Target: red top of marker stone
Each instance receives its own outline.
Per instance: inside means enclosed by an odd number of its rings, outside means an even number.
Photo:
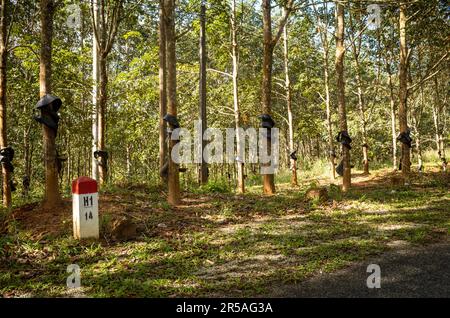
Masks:
[[[80,177],[72,182],[72,193],[75,194],[79,194],[96,193],[98,192],[97,188],[97,184],[96,180],[93,179],[88,177],[82,176],[84,177]]]

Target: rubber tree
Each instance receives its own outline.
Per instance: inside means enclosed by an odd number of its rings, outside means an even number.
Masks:
[[[8,25],[7,16],[9,8],[9,4],[7,0],[1,0],[0,17],[0,149],[8,147],[7,130],[7,93],[6,89],[7,75],[7,63],[8,31]],[[2,188],[3,198],[2,202],[4,207],[10,208],[12,203],[11,196],[11,185],[10,178],[11,172],[7,165],[2,164]]]
[[[345,52],[344,41],[344,6],[339,0],[336,4],[336,51],[335,66],[337,83],[337,95],[339,120],[340,133],[348,133],[347,123],[345,93],[344,61]],[[350,149],[343,144],[342,149],[343,176],[342,191],[344,192],[348,191],[351,185]]]
[[[94,36],[98,53],[99,81],[99,90],[96,104],[98,108],[96,112],[97,116],[97,132],[98,136],[97,151],[93,156],[98,158],[99,173],[98,175],[100,184],[106,183],[108,167],[107,163],[108,155],[106,149],[106,117],[108,96],[107,95],[108,74],[107,71],[107,58],[111,50],[116,37],[121,15],[123,0],[109,1],[97,1],[91,0],[91,18]],[[98,14],[94,12],[95,2],[98,7]]]
[[[408,100],[408,78],[409,54],[407,44],[407,33],[406,35],[407,27],[407,2],[400,3],[399,22],[400,44],[399,76],[399,105],[398,114],[400,130],[400,134],[407,134],[409,131],[407,119],[407,112],[408,108],[407,104]],[[401,148],[401,167],[402,174],[406,182],[408,182],[410,171],[411,162],[410,159],[410,147],[406,143],[402,143]]]
[[[164,171],[167,160],[167,144],[166,140],[167,136],[166,131],[166,123],[163,118],[167,111],[167,94],[166,90],[167,82],[166,57],[166,36],[164,16],[164,0],[159,0],[159,31],[158,29],[159,36],[159,115],[159,170],[162,184],[167,184],[167,173]]]
[[[288,116],[289,148],[290,156],[291,184],[296,186],[298,185],[297,176],[297,164],[296,160],[294,156],[294,128],[292,107],[291,86],[290,82],[289,67],[289,58],[288,35],[288,24],[286,21],[283,31],[283,51],[284,61],[285,81],[285,85],[286,103]],[[283,10],[286,11],[286,9]]]
[[[52,50],[53,28],[53,20],[55,9],[55,4],[53,0],[40,0],[40,13],[41,35],[40,62],[39,85],[40,83],[40,98],[52,92],[51,80],[52,70]],[[44,162],[45,166],[45,194],[43,207],[49,209],[54,208],[60,204],[62,200],[59,189],[57,157],[56,140],[56,131],[42,124],[43,130]]]
[[[98,89],[99,75],[98,54],[97,41],[94,35],[92,38],[92,83],[93,81],[92,90],[92,155],[92,170],[91,175],[93,179],[98,180],[98,161],[94,155],[98,149],[98,110],[97,102],[99,99]],[[92,23],[97,26],[99,18],[98,11],[98,6],[97,1],[92,3]]]
[[[358,101],[358,108],[360,115],[360,125],[362,141],[363,161],[363,174],[369,174],[368,142],[367,129],[367,120],[365,99],[363,87],[361,59],[362,37],[362,30],[357,30],[355,24],[361,27],[362,23],[361,13],[362,9],[360,3],[356,3],[354,17],[353,19],[352,14],[349,15],[350,20],[350,38],[352,51],[352,55],[355,69],[355,75],[357,90],[356,92]]]
[[[200,70],[199,71],[199,109],[201,125],[201,132],[202,136],[207,128],[206,105],[207,99],[206,64],[207,60],[206,43],[206,9],[205,0],[201,0],[200,21],[200,30],[199,53]],[[199,184],[206,184],[208,181],[208,166],[203,155],[203,151],[206,146],[206,141],[202,137],[201,142],[201,162],[199,166]]]
[[[231,13],[230,17],[231,35],[231,46],[232,50],[231,54],[232,58],[232,71],[233,93],[234,119],[236,131],[240,128],[241,117],[240,114],[239,96],[238,83],[239,66],[238,62],[239,50],[237,38],[237,25],[236,4],[236,0],[231,0]],[[237,171],[238,193],[245,193],[244,159],[244,158],[239,158],[236,161],[237,167]],[[238,155],[239,154],[243,153],[240,134],[237,133],[236,136],[237,150]]]
[[[175,0],[164,0],[164,16],[166,36],[166,57],[167,79],[167,108],[168,113],[176,118],[177,114],[177,88],[176,65],[176,45],[175,22]],[[180,203],[181,199],[180,193],[179,172],[179,165],[171,158],[172,151],[177,142],[171,138],[169,142],[168,153],[169,160],[168,161],[168,203],[172,205],[176,205]],[[169,128],[174,129],[173,125],[171,123]]]
[[[330,81],[329,67],[330,45],[330,40],[328,34],[329,24],[328,5],[325,1],[323,8],[326,17],[323,20],[319,11],[314,3],[312,7],[317,20],[317,27],[320,37],[322,51],[323,65],[322,63],[325,96],[322,98],[325,103],[326,113],[326,121],[328,148],[328,156],[330,168],[330,178],[333,182],[336,178],[335,165],[336,167],[336,156],[335,152],[333,131],[332,122],[332,108],[331,104]]]
[[[272,32],[271,0],[262,0],[263,22],[263,59],[262,82],[261,90],[262,94],[262,113],[270,116],[272,112],[271,107],[272,99],[271,101],[272,93],[272,75],[273,57],[274,49],[281,36],[290,13],[293,9],[293,0],[288,0],[286,4],[284,12],[277,30],[274,36]],[[264,194],[270,195],[275,193],[275,189],[274,174],[263,174],[263,190]],[[272,147],[270,137],[267,141],[267,146],[269,150],[269,154]]]

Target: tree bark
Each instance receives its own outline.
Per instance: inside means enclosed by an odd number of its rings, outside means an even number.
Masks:
[[[237,132],[240,126],[240,111],[239,104],[238,81],[238,73],[239,69],[238,60],[238,47],[237,38],[236,15],[236,0],[232,0],[231,17],[231,21],[232,49],[232,69],[233,91],[234,116],[236,132]],[[240,158],[236,162],[237,166],[237,170],[238,192],[243,194],[245,191],[244,166],[243,162],[245,158]],[[237,133],[236,135],[237,149],[237,153],[238,155],[244,152],[241,146],[241,140],[239,133]]]
[[[101,54],[99,55],[100,79],[100,85],[98,105],[99,109],[98,114],[98,141],[97,148],[101,151],[105,151],[106,141],[106,119],[107,97],[107,88],[108,78],[106,62],[106,58]],[[107,158],[103,155],[98,157],[98,167],[99,165],[98,174],[99,184],[102,185],[106,183],[108,166],[107,168]]]
[[[53,19],[55,5],[53,0],[40,0],[41,19],[41,39],[40,62],[40,98],[51,93],[51,73],[52,53]],[[43,207],[49,209],[54,208],[62,202],[59,190],[58,171],[57,166],[56,135],[55,131],[47,126],[43,125],[44,165],[45,163],[45,197]]]
[[[416,115],[416,113],[413,117],[414,126],[415,134],[415,147],[417,152],[418,166],[417,165],[418,171],[422,171],[423,167],[422,145],[421,140],[421,136],[419,126],[419,120],[415,117]]]
[[[399,27],[400,31],[400,54],[399,77],[400,89],[399,93],[400,97],[399,112],[399,117],[400,133],[407,133],[408,129],[407,116],[407,106],[408,92],[407,88],[408,62],[408,54],[406,30],[407,18],[406,9],[407,11],[406,3],[402,3],[400,6]],[[411,164],[410,159],[410,149],[407,144],[402,143],[401,148],[402,172],[405,182],[409,182],[410,168]]]
[[[443,127],[441,118],[441,114],[443,114],[443,110],[442,103],[440,99],[439,91],[439,87],[437,77],[434,78],[435,94],[435,101],[432,106],[433,117],[433,121],[435,130],[435,138],[437,153],[439,159],[445,159],[445,152],[443,132]]]
[[[293,0],[288,0],[286,6],[286,10],[281,19],[280,26],[274,38],[272,35],[271,6],[271,0],[262,0],[263,22],[263,54],[262,95],[262,110],[263,114],[271,115],[271,96],[272,76],[273,54],[274,48],[280,37],[292,8]],[[270,195],[275,193],[274,174],[263,174],[263,190],[264,194]],[[268,155],[270,156],[272,147],[270,138],[267,139]]]
[[[207,97],[206,74],[206,58],[207,60],[206,51],[206,7],[204,1],[201,2],[200,23],[200,32],[199,55],[200,60],[199,93],[199,98],[200,118],[202,126],[201,129],[202,136],[207,128],[206,97]],[[199,172],[199,178],[200,184],[206,184],[208,181],[208,167],[206,162],[203,156],[203,151],[206,146],[206,141],[201,138],[201,160]]]
[[[390,68],[388,65],[389,83],[390,101],[391,123],[392,146],[393,170],[397,170],[398,168],[397,155],[397,142],[396,137],[397,139],[396,124],[396,109],[395,104],[394,87],[392,81],[392,75],[390,72]]]
[[[363,144],[362,146],[363,156],[363,173],[367,175],[369,172],[368,145],[367,131],[367,127],[366,110],[364,97],[360,63],[360,57],[362,42],[362,34],[361,30],[357,31],[354,27],[352,16],[350,13],[350,28],[351,30],[350,35],[351,45],[353,52],[353,56],[355,68],[355,75],[357,87],[358,107],[360,114],[360,118],[361,132]],[[359,27],[362,23],[361,12],[361,7],[360,3],[356,3],[355,5],[356,12],[354,13],[356,16],[356,22]],[[358,34],[358,38],[355,38],[355,34]]]
[[[336,167],[336,157],[334,145],[333,141],[334,141],[332,125],[331,103],[330,90],[329,63],[329,48],[328,31],[329,21],[327,13],[326,18],[325,23],[323,23],[320,14],[317,10],[315,5],[313,5],[314,12],[317,16],[318,24],[319,25],[318,29],[322,46],[323,52],[323,61],[324,83],[325,95],[326,117],[326,122],[328,138],[328,155],[330,167],[330,178],[333,182],[336,178],[335,165]],[[328,13],[328,9],[327,2],[324,5],[324,11]]]
[[[123,0],[119,0],[112,2],[97,1],[91,0],[91,19],[93,31],[98,53],[99,83],[99,93],[97,97],[97,104],[98,108],[97,115],[97,126],[98,132],[97,151],[101,151],[97,159],[97,162],[92,165],[94,170],[96,163],[99,167],[98,172],[99,185],[103,185],[107,180],[107,173],[108,169],[107,165],[106,138],[106,123],[107,101],[107,85],[108,81],[107,66],[107,58],[110,51],[115,40],[119,23]],[[95,4],[98,4],[98,16],[95,10]]]
[[[292,107],[291,88],[289,72],[289,65],[288,42],[288,37],[287,22],[284,27],[283,34],[283,45],[285,76],[285,89],[288,119],[289,143],[289,151],[291,155],[294,151],[294,139],[293,118]],[[297,176],[297,169],[296,160],[289,158],[290,162],[290,169],[292,174],[291,179],[291,185],[298,185]]]
[[[344,66],[344,57],[345,53],[344,40],[344,5],[337,1],[336,6],[336,18],[337,22],[336,35],[336,54],[335,65],[337,81],[337,97],[340,123],[339,124],[341,132],[348,132],[347,123],[345,99],[345,89]],[[343,176],[342,191],[344,192],[348,191],[351,185],[351,177],[350,154],[350,150],[342,144]]]
[[[167,184],[167,174],[163,173],[165,163],[168,160],[167,155],[167,143],[166,124],[163,118],[167,112],[167,102],[166,83],[167,79],[166,62],[166,38],[165,29],[164,4],[163,0],[160,0],[159,17],[159,112],[160,116],[159,121],[159,168],[161,180],[162,184]]]
[[[174,116],[177,116],[176,76],[176,56],[175,17],[175,0],[164,0],[165,8],[165,21],[166,23],[165,28],[166,32],[167,74],[167,99],[168,113]],[[179,165],[172,160],[171,156],[172,150],[177,141],[173,140],[169,140],[169,160],[168,183],[168,202],[173,205],[177,205],[181,202],[179,176]]]
[[[92,90],[92,153],[91,159],[92,163],[92,170],[91,175],[93,179],[98,180],[98,163],[97,159],[92,155],[99,149],[97,148],[98,142],[98,106],[97,101],[99,100],[98,87],[99,80],[98,49],[97,41],[93,35],[92,52],[92,79],[93,83]],[[95,24],[97,29],[99,28],[98,17],[98,5],[96,0],[93,4],[93,12],[92,23]]]
[[[7,74],[6,70],[7,64],[7,16],[8,4],[6,0],[1,0],[0,23],[0,149],[8,146],[7,135],[7,104],[6,95],[7,93],[6,88]],[[3,206],[10,209],[12,204],[10,181],[10,171],[2,163],[2,182]]]
[[[369,172],[368,146],[367,129],[367,123],[365,111],[364,99],[362,87],[362,82],[359,67],[359,62],[360,61],[356,60],[356,79],[358,87],[357,89],[358,101],[358,108],[360,112],[361,122],[361,129],[363,145],[362,144],[363,152],[363,173],[367,175]]]
[[[271,10],[271,0],[262,0],[263,12],[263,51],[264,49],[263,58],[263,68],[262,91],[262,112],[265,114],[271,115],[271,91],[272,75],[273,53],[274,47],[272,44],[272,33]],[[274,174],[263,174],[263,193],[270,195],[275,193]],[[267,145],[270,155],[271,145],[270,138],[268,140]]]

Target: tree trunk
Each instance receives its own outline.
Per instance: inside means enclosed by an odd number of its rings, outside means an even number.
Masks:
[[[6,94],[7,68],[7,18],[6,14],[8,9],[6,0],[1,0],[0,23],[0,149],[4,148],[8,146],[7,137],[7,105]],[[10,180],[10,172],[4,164],[2,164],[2,180],[3,206],[9,209],[12,206]]]
[[[123,0],[119,0],[112,2],[97,1],[91,0],[91,9],[92,23],[98,54],[99,82],[99,94],[97,100],[98,111],[97,112],[97,124],[98,134],[97,151],[99,151],[97,160],[98,162],[93,164],[93,170],[96,163],[99,167],[98,176],[100,186],[107,181],[108,161],[108,155],[105,149],[106,143],[106,122],[107,100],[107,84],[108,80],[107,67],[107,57],[113,45],[119,24]],[[98,6],[98,17],[96,11],[95,2]]]
[[[399,112],[400,133],[407,133],[408,129],[407,118],[407,100],[408,96],[407,85],[408,63],[408,53],[406,31],[407,16],[406,13],[406,3],[402,3],[400,6],[399,27],[400,31],[400,56],[399,75],[400,89],[399,93],[400,97]],[[402,143],[401,148],[402,174],[405,180],[408,184],[411,163],[410,160],[410,149],[407,144]]]
[[[131,159],[131,149],[130,145],[127,145],[126,148],[126,170],[127,178],[130,179],[131,177],[131,166],[132,168]]]
[[[31,155],[29,137],[30,132],[30,128],[32,126],[29,126],[29,127],[24,129],[23,139],[24,155],[24,175],[22,180],[23,188],[23,196],[26,197],[28,196],[29,186],[31,182]],[[24,184],[24,179],[25,179],[29,180],[26,186]],[[24,107],[24,114],[27,110],[26,106]]]
[[[292,110],[291,89],[289,73],[289,65],[288,42],[288,37],[287,22],[283,31],[283,40],[284,47],[283,45],[285,76],[285,88],[288,118],[289,142],[289,151],[292,155],[294,151],[294,138],[293,117]],[[298,185],[297,176],[297,169],[296,160],[290,157],[290,169],[292,174],[291,179],[291,185]]]
[[[328,140],[328,146],[330,166],[330,177],[333,182],[336,178],[335,172],[336,158],[335,150],[333,141],[334,141],[332,129],[331,106],[330,87],[329,89],[330,82],[329,75],[328,52],[328,46],[324,55],[324,71],[325,93],[326,115],[327,126]]]
[[[337,95],[340,125],[340,132],[347,132],[347,120],[346,116],[345,93],[344,64],[345,47],[344,46],[344,7],[340,2],[336,2],[336,18],[337,22],[336,35],[336,57],[335,64],[337,80]],[[351,185],[351,183],[350,150],[342,144],[343,176],[342,192],[348,191]]]
[[[237,151],[238,157],[244,152],[241,146],[241,139],[238,130],[240,126],[240,112],[239,105],[238,82],[238,46],[237,42],[236,11],[236,1],[232,0],[231,19],[232,51],[232,67],[233,93],[234,115],[236,132]],[[240,158],[236,159],[237,169],[238,193],[245,193],[244,164],[245,158]]]
[[[107,97],[107,87],[108,77],[106,63],[106,59],[103,55],[99,55],[100,77],[100,88],[98,106],[99,106],[98,117],[98,144],[97,146],[99,151],[105,151],[106,141],[106,119]],[[99,184],[102,185],[107,182],[107,159],[105,155],[101,155],[98,159],[99,171]]]
[[[361,128],[362,138],[363,146],[362,144],[363,152],[363,173],[367,175],[369,172],[368,146],[367,129],[367,124],[365,110],[364,99],[362,87],[362,83],[359,66],[359,62],[360,61],[356,60],[356,79],[358,87],[357,86],[358,103],[358,107],[360,112],[361,120]]]
[[[318,33],[319,31],[323,52],[322,51],[323,59],[324,84],[325,94],[326,118],[326,125],[328,137],[328,156],[330,167],[330,177],[331,181],[334,181],[336,177],[335,173],[336,157],[334,145],[333,141],[334,141],[332,128],[331,107],[330,87],[329,70],[329,51],[328,28],[329,24],[328,13],[326,16],[325,23],[322,22],[322,19],[320,14],[317,10],[315,5],[313,3],[313,9],[317,17]],[[328,6],[326,2],[324,4],[324,12],[328,12]]]
[[[166,83],[167,79],[166,64],[166,40],[164,16],[164,5],[163,0],[160,0],[159,19],[159,99],[159,112],[160,116],[159,121],[159,168],[161,180],[162,184],[167,184],[167,174],[163,172],[166,161],[170,159],[167,158],[167,143],[166,124],[163,118],[167,112],[167,100]]]
[[[53,22],[54,7],[55,7],[53,0],[40,0],[41,20],[41,40],[40,63],[40,98],[51,93],[51,77]],[[56,134],[54,130],[44,125],[43,126],[44,163],[45,165],[45,197],[43,206],[47,209],[55,208],[57,206],[61,203],[61,198],[59,190],[56,145]]]
[[[423,171],[423,161],[422,150],[421,137],[418,125],[418,122],[416,122],[415,125],[415,141],[417,154],[418,162],[418,167],[417,167],[419,172]]]
[[[352,14],[350,14],[350,34],[351,46],[353,50],[353,55],[355,67],[355,75],[357,87],[358,107],[360,114],[361,134],[363,143],[362,147],[363,155],[363,173],[367,175],[369,172],[368,145],[367,130],[367,123],[365,109],[365,103],[363,90],[362,88],[363,86],[361,74],[360,59],[361,48],[362,42],[362,33],[355,30],[352,17]],[[362,25],[361,10],[360,3],[356,3],[355,10],[356,8],[355,16],[356,14],[356,22],[358,26]],[[355,38],[355,34],[359,34],[357,38]]]
[[[262,81],[262,85],[261,89],[262,93],[262,110],[263,114],[271,115],[271,96],[272,76],[273,54],[274,48],[280,37],[286,23],[289,15],[292,10],[293,0],[288,0],[285,7],[286,8],[279,24],[279,27],[275,37],[272,37],[271,5],[271,0],[262,0],[263,22],[263,60]],[[263,188],[264,194],[270,195],[275,193],[274,173],[270,174],[263,174]],[[267,154],[271,157],[272,146],[271,139],[267,137]]]
[[[435,131],[435,139],[437,152],[439,160],[445,159],[445,152],[443,132],[443,126],[441,122],[441,114],[445,113],[443,109],[439,94],[439,87],[437,77],[434,78],[435,90],[435,101],[432,106],[433,118],[434,125]]]
[[[262,0],[263,14],[263,34],[264,39],[263,48],[264,51],[263,56],[263,68],[262,91],[262,112],[265,114],[271,115],[271,91],[272,75],[273,53],[274,46],[272,44],[272,36],[271,13],[271,0]],[[275,193],[274,174],[263,174],[263,188],[264,194],[270,195]],[[271,155],[271,140],[267,139],[268,154]]]
[[[206,20],[206,6],[203,0],[201,4],[200,21],[200,32],[199,55],[200,60],[199,93],[199,105],[200,111],[201,129],[202,137],[207,127],[206,104],[207,89],[206,82]],[[199,172],[199,178],[200,184],[206,184],[208,181],[208,167],[206,162],[203,156],[203,151],[206,146],[206,141],[201,138],[201,160]]]
[[[97,146],[98,144],[98,106],[97,101],[99,100],[98,91],[99,74],[98,55],[98,47],[97,42],[94,35],[93,37],[92,55],[92,79],[93,83],[92,90],[92,147],[92,153],[93,154],[98,150]],[[91,160],[92,162],[92,170],[91,174],[93,179],[98,180],[98,161],[92,154]],[[98,6],[96,0],[93,4],[93,15],[92,19],[97,28],[99,27],[98,18]]]
[[[165,24],[166,36],[166,51],[167,55],[166,59],[167,63],[167,99],[168,113],[174,116],[177,116],[176,76],[176,61],[175,14],[175,0],[164,0],[165,8],[165,18],[166,26]],[[178,205],[181,200],[180,194],[179,171],[179,165],[173,161],[170,154],[177,141],[173,140],[170,140],[169,145],[169,160],[168,183],[168,203],[174,205]]]
[[[393,166],[393,170],[397,170],[398,169],[397,156],[397,142],[396,137],[397,139],[396,124],[396,109],[395,104],[394,89],[392,81],[392,75],[389,71],[389,82],[390,100],[391,122],[392,145]]]

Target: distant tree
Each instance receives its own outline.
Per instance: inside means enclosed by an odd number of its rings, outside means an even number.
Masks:
[[[328,31],[330,23],[329,20],[328,5],[325,1],[323,8],[324,19],[315,4],[313,6],[314,14],[316,18],[317,29],[319,33],[322,48],[323,64],[323,77],[325,95],[324,99],[326,110],[326,122],[328,142],[328,156],[330,164],[330,177],[333,182],[336,177],[335,173],[336,158],[334,142],[332,119],[332,112],[330,88],[329,62],[330,50],[330,44],[331,40],[329,38]]]
[[[291,181],[291,185],[298,185],[297,176],[297,162],[295,154],[294,143],[294,129],[293,116],[292,105],[291,86],[289,72],[289,57],[288,34],[288,23],[286,23],[284,27],[283,34],[283,50],[284,60],[285,82],[286,104],[287,108],[288,120],[289,146],[290,159]],[[284,12],[286,15],[286,10],[284,7]]]

